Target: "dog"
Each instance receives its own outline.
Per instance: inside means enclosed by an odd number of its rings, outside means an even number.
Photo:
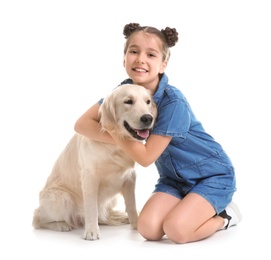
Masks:
[[[135,190],[136,174],[135,167],[137,163],[115,145],[94,141],[79,134],[75,133],[56,161],[44,187],[39,194],[39,207],[35,209],[32,224],[35,229],[48,229],[56,231],[69,231],[76,228],[84,227],[82,238],[86,240],[96,240],[101,238],[99,225],[110,225],[131,224],[132,229],[137,229],[138,213],[136,207]],[[103,131],[108,130],[116,132],[119,137],[138,141],[144,143],[154,125],[157,114],[157,108],[148,90],[141,86],[134,84],[126,84],[117,87],[104,99],[99,109],[100,123]],[[125,205],[125,210],[116,210],[119,195],[123,197]]]

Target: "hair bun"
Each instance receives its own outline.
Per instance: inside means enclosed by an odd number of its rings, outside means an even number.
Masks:
[[[175,46],[175,45],[178,41],[178,33],[175,28],[171,28],[167,27],[166,28],[161,30],[161,31],[164,35],[167,43],[169,47],[171,47]]]
[[[141,27],[140,26],[138,23],[130,23],[126,25],[125,26],[123,30],[123,33],[126,39],[136,30]]]

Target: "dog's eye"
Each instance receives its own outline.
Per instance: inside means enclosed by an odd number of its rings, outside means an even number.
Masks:
[[[133,104],[133,100],[131,99],[126,100],[124,103],[127,104],[132,105]]]
[[[151,102],[151,100],[147,100],[147,102],[145,103],[150,104]]]

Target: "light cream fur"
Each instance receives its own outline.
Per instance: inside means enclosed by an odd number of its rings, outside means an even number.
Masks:
[[[56,161],[44,187],[41,191],[39,197],[39,207],[35,209],[32,224],[35,229],[43,228],[58,231],[67,231],[84,226],[83,239],[90,240],[95,240],[100,238],[100,233],[99,224],[116,225],[130,223],[133,228],[137,229],[137,222],[138,214],[136,209],[135,190],[136,175],[135,170],[135,162],[124,153],[115,145],[93,141],[81,135],[75,133],[59,157]],[[133,138],[123,125],[125,119],[133,129],[142,129],[143,127],[141,119],[143,115],[151,115],[153,119],[152,123],[147,127],[152,129],[157,113],[156,107],[146,89],[140,86],[127,84],[118,87],[109,94],[105,99],[99,110],[101,118],[100,122],[103,128],[115,131],[123,138]],[[124,199],[126,212],[115,209],[118,195],[122,195]]]

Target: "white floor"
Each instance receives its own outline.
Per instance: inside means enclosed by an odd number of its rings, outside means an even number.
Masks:
[[[270,260],[270,227],[265,227],[258,216],[254,218],[250,211],[243,208],[243,212],[245,216],[243,222],[237,226],[225,231],[218,232],[209,238],[199,242],[182,245],[177,245],[166,239],[158,242],[146,242],[135,230],[131,230],[129,225],[117,226],[118,227],[101,226],[101,239],[96,241],[88,241],[81,239],[82,229],[69,232],[55,232],[47,230],[33,230],[31,226],[31,215],[27,209],[21,211],[22,207],[17,213],[13,208],[13,216],[1,221],[3,227],[1,228],[2,238],[0,255],[2,259],[70,259],[90,259],[94,258],[101,259],[109,258],[114,259],[136,259],[146,257],[151,257],[155,259],[163,259],[171,257],[189,257],[189,259],[246,259],[248,258],[253,259]],[[10,212],[5,210],[1,213],[6,215]]]
[[[243,191],[240,197],[235,200],[238,204],[243,214],[243,219],[240,224],[225,231],[219,231],[207,239],[193,243],[181,245],[177,245],[166,239],[158,242],[149,242],[144,240],[136,231],[131,229],[129,225],[115,226],[101,226],[101,236],[100,240],[94,241],[86,241],[81,238],[83,229],[75,230],[68,232],[56,232],[48,230],[33,230],[31,225],[33,209],[37,206],[38,192],[38,187],[41,183],[34,183],[35,178],[27,180],[20,178],[13,184],[9,194],[4,194],[5,186],[12,183],[13,176],[10,176],[5,183],[2,183],[1,194],[1,232],[2,238],[0,254],[0,259],[16,259],[20,258],[35,259],[70,259],[79,258],[90,259],[95,258],[102,259],[106,258],[117,259],[137,259],[140,257],[151,257],[155,259],[163,259],[173,257],[188,257],[191,259],[246,259],[249,257],[252,259],[271,260],[270,245],[270,234],[271,230],[268,224],[268,217],[263,209],[267,206],[265,197],[257,204],[254,203],[253,196],[253,192],[248,191]],[[139,208],[143,205],[143,201],[152,188],[152,185],[144,186],[142,178],[147,174],[147,169],[140,169],[139,167],[137,192]],[[149,173],[151,177],[152,169],[151,165]],[[8,196],[8,200],[4,199]]]

